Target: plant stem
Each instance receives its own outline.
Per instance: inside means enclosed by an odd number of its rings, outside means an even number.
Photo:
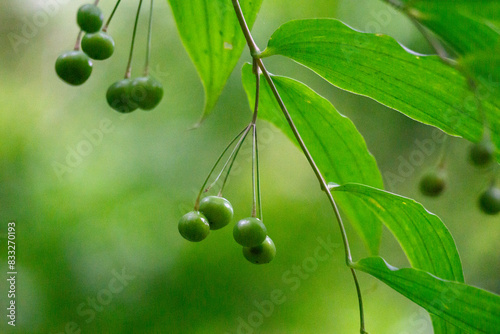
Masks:
[[[139,3],[136,15],[134,26],[132,39],[131,46],[128,63],[126,71],[125,78],[130,78],[131,75],[132,65],[133,52],[138,23],[139,16],[141,8],[142,2],[144,0],[139,0]]]
[[[258,152],[257,129],[256,123],[258,112],[259,103],[260,97],[260,71],[255,60],[254,59],[253,66],[256,77],[256,84],[255,103],[253,115],[251,123],[253,128],[252,137],[252,180],[253,198],[252,213],[252,217],[257,217],[257,207],[258,209],[259,217],[262,221],[262,216],[260,196],[260,176],[259,169]]]
[[[321,189],[325,192],[332,207],[341,233],[345,252],[345,260],[348,267],[352,264],[352,257],[347,236],[338,207],[329,189],[326,181],[320,171],[302,138],[291,117],[273,81],[262,60],[258,58],[260,51],[253,38],[246,22],[240,5],[238,0],[232,0],[233,6],[253,59],[257,64],[271,89],[275,98],[279,105],[294,135],[316,176],[320,184]],[[351,267],[350,269],[354,279],[357,293],[360,310],[360,334],[366,333],[364,326],[364,317],[362,299],[361,293],[355,270]]]
[[[114,8],[108,19],[103,28],[103,32],[107,32],[107,30],[112,19],[121,1],[122,0],[118,0],[116,3]]]
[[[150,13],[148,31],[147,43],[146,60],[144,71],[144,76],[148,76],[149,72],[150,55],[151,47],[152,26],[153,18],[153,0],[151,0],[150,7]]]
[[[225,154],[236,140],[246,131],[248,127],[246,127],[236,136],[235,136],[232,140],[226,147],[220,155],[207,176],[200,190],[196,200],[194,210],[198,210],[201,197],[201,196],[204,191],[209,179],[220,162]]]
[[[235,161],[241,147],[253,124],[249,124],[245,129],[242,135],[235,148],[231,154],[228,160],[221,171],[221,172],[217,178],[218,179],[221,175],[225,169],[229,162],[230,162],[230,164],[220,190],[221,194],[226,184]]]
[[[77,36],[77,37],[74,49],[75,51],[79,51],[80,49],[81,41],[83,32],[84,31],[80,30]]]

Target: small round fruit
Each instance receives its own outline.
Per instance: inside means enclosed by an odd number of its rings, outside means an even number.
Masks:
[[[81,51],[75,51],[77,50],[67,52],[59,56],[55,64],[55,68],[56,72],[60,78],[69,84],[74,85],[80,85],[84,83],[90,76],[92,71],[92,63],[90,59],[86,54]]]
[[[434,197],[439,196],[444,190],[446,186],[446,172],[443,170],[436,170],[438,171],[433,170],[424,175],[420,182],[420,190],[422,194],[427,196]]]
[[[114,109],[120,112],[124,113],[128,113],[134,111],[138,107],[136,103],[132,100],[131,92],[132,84],[132,79],[123,79],[112,84],[108,89],[106,94],[106,98],[109,105]]]
[[[202,214],[203,213],[208,220],[211,230],[216,230],[221,228],[229,224],[233,217],[233,210],[232,206],[228,200],[222,197],[216,196],[209,196],[204,198],[200,201],[199,210]]]
[[[470,162],[474,165],[478,167],[483,167],[491,163],[494,159],[495,147],[491,141],[487,140],[484,140],[480,142],[472,145],[469,152],[469,156]]]
[[[140,77],[133,80],[132,87],[132,96],[134,101],[141,109],[146,110],[150,110],[156,107],[160,102],[163,96],[164,91],[161,83],[157,80],[150,76],[145,77]]]
[[[234,227],[233,232],[233,236],[236,242],[245,247],[252,247],[260,245],[266,238],[267,234],[267,230],[264,224],[259,219],[254,217],[251,217],[240,220]]]
[[[243,247],[243,254],[246,259],[250,262],[256,264],[263,264],[271,262],[274,258],[276,254],[276,248],[271,238],[267,236],[263,243],[257,246],[251,247]]]
[[[487,214],[492,215],[497,215],[500,211],[500,188],[492,186],[482,194],[479,199],[479,205],[482,211]]]
[[[88,33],[83,36],[81,43],[81,47],[84,52],[91,58],[97,60],[101,60],[108,59],[113,54],[115,45],[113,40],[110,35],[104,32],[100,31],[95,33]]]
[[[201,241],[207,237],[210,231],[209,223],[205,216],[198,211],[191,211],[184,215],[180,220],[178,224],[178,230],[182,237],[189,241],[196,242]]]
[[[77,22],[80,28],[84,31],[88,33],[92,33],[96,32],[100,30],[103,24],[104,20],[104,16],[100,8],[95,5],[91,4],[86,4],[81,6],[78,10],[77,15]]]

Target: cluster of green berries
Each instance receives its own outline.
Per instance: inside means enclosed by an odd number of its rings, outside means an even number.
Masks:
[[[426,173],[422,178],[419,185],[421,191],[424,196],[435,197],[440,195],[445,190],[447,181],[447,173],[443,166]],[[495,148],[493,144],[490,140],[485,139],[480,142],[472,145],[469,151],[469,161],[473,166],[483,168],[492,164],[495,160]],[[494,182],[480,195],[478,202],[481,211],[490,215],[495,215],[500,213],[500,188],[496,186],[495,187]]]
[[[109,105],[117,111],[124,113],[129,113],[139,108],[143,110],[150,110],[155,108],[161,100],[163,96],[163,88],[161,82],[150,76],[144,76],[133,79],[126,78],[112,84],[108,89],[106,93],[106,98]]]
[[[114,52],[115,44],[111,36],[106,32],[107,27],[103,28],[104,20],[104,16],[100,8],[93,4],[85,4],[78,9],[77,16],[77,23],[81,30],[84,34],[83,38],[79,38],[75,50],[63,53],[56,61],[55,68],[57,74],[62,80],[71,85],[80,85],[87,81],[92,72],[93,64],[91,59],[96,60],[104,60],[110,58]],[[127,77],[112,84],[108,89],[106,93],[106,99],[109,105],[114,109],[123,113],[129,113],[139,108],[143,110],[150,110],[155,108],[160,102],[164,93],[162,84],[150,75],[144,75],[144,76],[131,79]]]
[[[217,230],[222,228],[229,224],[233,218],[233,210],[232,206],[228,200],[219,196],[207,196],[200,201],[198,210],[189,212],[182,217],[178,224],[178,229],[182,237],[189,241],[196,242],[202,241],[207,237],[211,230]],[[243,247],[243,256],[250,262],[256,264],[262,264],[271,262],[276,254],[276,248],[272,240],[267,234],[267,229],[260,219],[254,217],[250,217],[241,220],[234,226],[233,235],[235,241]]]
[[[77,23],[81,30],[85,34],[81,40],[81,46],[77,46],[75,50],[64,53],[56,60],[55,68],[58,75],[62,80],[72,85],[80,85],[87,81],[91,74],[93,65],[91,59],[98,60],[108,59],[113,54],[115,45],[114,40],[105,31],[101,30],[104,23],[104,16],[100,8],[92,4],[85,4],[78,9],[77,16]]]

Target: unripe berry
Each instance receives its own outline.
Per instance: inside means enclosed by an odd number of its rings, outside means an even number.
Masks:
[[[233,217],[233,208],[228,200],[222,197],[216,196],[209,196],[202,199],[199,206],[199,211],[204,214],[208,221],[210,225],[210,230],[216,230],[221,228],[229,224]]]
[[[210,229],[208,221],[204,215],[197,211],[191,211],[183,216],[180,220],[178,224],[178,230],[182,237],[189,241],[196,242],[201,241],[207,237],[210,231]]]
[[[132,79],[123,79],[112,84],[108,89],[106,94],[106,98],[108,103],[111,107],[117,111],[124,113],[128,113],[134,111],[138,107],[136,103],[132,100],[132,96],[131,92],[132,88]]]
[[[274,258],[276,254],[276,248],[273,241],[270,237],[266,237],[263,243],[257,246],[251,247],[243,247],[243,254],[246,259],[250,262],[256,264],[263,264],[271,262]]]
[[[84,83],[90,76],[92,71],[92,63],[90,59],[86,54],[81,51],[75,51],[77,50],[67,52],[59,56],[55,64],[55,68],[56,72],[61,79],[67,83],[73,85],[80,85]]]
[[[92,33],[96,32],[100,30],[103,24],[104,20],[104,16],[102,12],[98,7],[93,4],[86,4],[81,6],[78,10],[77,15],[77,22],[80,28],[84,31],[88,33]]]
[[[240,220],[234,227],[233,232],[233,236],[236,242],[243,246],[247,247],[251,247],[260,245],[266,238],[267,234],[267,230],[264,224],[259,219],[254,217],[251,217]]]
[[[497,215],[500,211],[500,189],[494,186],[490,186],[479,198],[479,205],[481,210],[485,213],[491,215]]]
[[[83,36],[81,43],[81,47],[84,52],[91,58],[97,60],[101,60],[108,59],[113,54],[115,45],[113,40],[110,35],[104,32],[100,31],[95,33],[88,33]]]
[[[483,167],[491,163],[494,159],[495,147],[491,141],[487,140],[484,140],[480,142],[472,145],[469,152],[469,156],[470,162],[474,165],[478,167]]]
[[[150,110],[156,107],[160,102],[162,98],[164,93],[162,84],[157,80],[150,76],[145,77],[140,77],[133,80],[132,85],[132,95],[134,102],[138,105],[140,109],[146,110]]]
[[[420,190],[423,195],[433,197],[439,196],[444,190],[446,186],[446,181],[447,177],[446,170],[434,170],[430,171],[424,175],[420,182]]]

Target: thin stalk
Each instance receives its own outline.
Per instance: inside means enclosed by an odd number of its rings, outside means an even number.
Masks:
[[[271,89],[293,133],[316,176],[320,184],[321,189],[326,193],[332,207],[341,232],[346,258],[346,264],[349,265],[352,263],[352,258],[348,240],[344,225],[343,224],[341,216],[336,203],[328,187],[327,183],[316,164],[293,121],[269,73],[265,67],[261,59],[258,59],[258,63],[263,75]]]
[[[148,76],[149,72],[150,57],[152,33],[153,12],[153,0],[151,0],[150,7],[150,13],[148,31],[147,44],[146,57],[146,61],[144,69],[144,76]]]
[[[118,8],[118,6],[122,0],[118,0],[115,5],[111,14],[106,22],[106,23],[102,29],[104,32],[108,31],[109,24],[111,23],[111,20],[115,14],[115,13]]]
[[[428,30],[418,21],[415,18],[408,14],[410,20],[416,27],[424,37],[431,46],[436,52],[439,57],[444,63],[453,67],[457,66],[457,62],[451,58],[445,48],[437,38],[430,34]]]
[[[131,46],[128,63],[126,71],[125,78],[130,78],[131,75],[132,65],[133,52],[138,23],[142,2],[144,0],[139,0],[139,3],[136,15],[134,26],[132,39]]]
[[[263,220],[262,205],[261,198],[260,177],[259,160],[258,143],[257,128],[255,124],[254,126],[254,130],[255,152],[255,161],[256,171],[255,169],[256,177],[257,199],[257,209],[258,207],[257,214],[258,218],[262,221]]]
[[[340,230],[344,246],[346,263],[349,268],[352,263],[352,257],[346,232],[336,203],[329,189],[326,181],[320,171],[302,138],[291,117],[273,81],[262,60],[258,58],[260,52],[253,38],[246,22],[240,5],[238,0],[232,0],[233,6],[242,30],[253,58],[260,69],[272,91],[274,96],[280,107],[293,133],[317,178],[323,191],[325,192],[332,207]],[[352,274],[355,279],[355,283],[360,310],[360,334],[366,333],[364,326],[364,316],[361,292],[354,269],[350,268]]]
[[[79,51],[80,49],[81,41],[83,32],[84,31],[80,30],[77,36],[77,37],[74,49],[75,51]]]
[[[236,158],[243,143],[247,136],[252,124],[249,124],[245,129],[245,130],[240,140],[236,145],[235,149],[231,154],[231,155],[221,171],[221,172],[217,178],[217,179],[221,176],[228,164],[229,164],[226,175],[224,179],[223,183],[219,192],[219,194],[221,194],[226,184],[233,166],[235,162]]]
[[[107,30],[112,19],[121,1],[122,0],[118,0],[115,5],[113,10],[105,24],[102,30],[105,32],[107,32]]]
[[[247,129],[247,127],[246,127],[239,133],[238,133],[226,147],[220,155],[207,176],[198,194],[195,204],[195,210],[198,210],[201,197],[202,193],[203,193],[208,182],[208,181],[216,168],[226,153],[233,144]]]
[[[256,121],[258,113],[259,102],[260,98],[260,71],[255,60],[253,62],[253,66],[256,77],[256,84],[255,103],[253,115],[251,123],[253,128],[252,137],[252,188],[253,192],[252,213],[252,217],[257,217],[257,206],[259,210],[259,217],[262,221],[262,216],[260,202],[260,179],[258,163],[257,132]]]
[[[253,194],[252,201],[252,209],[251,216],[256,218],[257,214],[257,198],[256,171],[255,165],[256,147],[256,142],[255,138],[256,132],[256,125],[252,123],[252,196]]]

